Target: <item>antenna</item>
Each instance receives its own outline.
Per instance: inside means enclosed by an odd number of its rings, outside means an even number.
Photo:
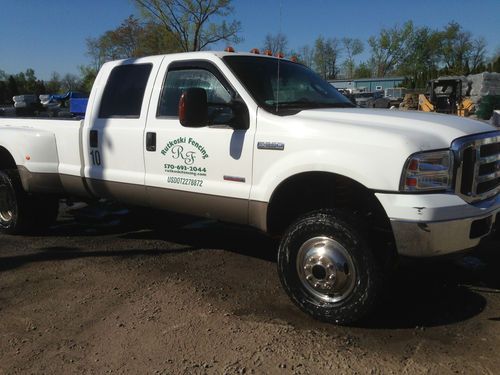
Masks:
[[[278,59],[277,80],[277,89],[276,108],[276,112],[278,112],[279,108],[279,104],[280,84],[280,62],[281,58],[280,55],[281,51],[278,51]],[[279,7],[279,28],[278,41],[281,36],[282,30],[282,0],[280,0]]]

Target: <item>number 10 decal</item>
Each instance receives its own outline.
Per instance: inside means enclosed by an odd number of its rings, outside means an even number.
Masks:
[[[95,149],[97,150],[92,150],[90,153],[92,160],[92,164],[95,166],[100,166],[101,164],[101,158],[99,150]]]

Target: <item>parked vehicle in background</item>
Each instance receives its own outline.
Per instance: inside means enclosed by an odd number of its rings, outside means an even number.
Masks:
[[[384,93],[384,97],[388,98],[391,100],[403,100],[404,97],[408,89],[400,87],[396,87],[398,88],[389,88],[385,89]]]
[[[357,108],[333,87],[304,65],[274,57],[224,52],[195,52],[117,61],[104,64],[97,76],[84,119],[42,119],[0,118],[0,232],[11,234],[41,231],[56,219],[59,198],[72,197],[88,200],[106,198],[134,205],[200,216],[253,227],[281,239],[278,252],[278,273],[285,291],[299,308],[316,318],[345,325],[367,316],[376,304],[388,268],[398,256],[431,257],[460,252],[477,246],[493,229],[500,210],[500,131],[490,125],[469,119],[425,113]],[[374,99],[374,94],[368,93],[365,101]]]
[[[353,93],[353,95],[356,105],[362,108],[371,108],[373,107],[373,103],[376,99],[384,97],[383,96],[383,91],[376,91],[374,92],[357,92]]]

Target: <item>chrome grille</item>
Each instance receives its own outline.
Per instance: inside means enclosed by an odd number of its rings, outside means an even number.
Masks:
[[[473,202],[486,199],[494,196],[500,192],[500,132],[491,132],[457,139],[452,145],[457,163],[455,192],[468,202]]]

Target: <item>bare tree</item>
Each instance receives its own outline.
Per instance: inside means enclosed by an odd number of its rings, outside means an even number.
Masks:
[[[274,35],[268,33],[265,38],[263,50],[270,50],[274,56],[279,53],[287,54],[288,40],[287,36],[281,33]]]
[[[139,57],[179,51],[178,44],[174,41],[172,33],[167,32],[164,27],[159,24],[150,21],[144,24],[138,19],[132,16],[128,16],[116,29],[109,30],[97,38],[91,38],[87,39],[87,54],[92,60],[92,65],[86,68],[86,73],[90,73],[87,68],[91,68],[94,71],[98,71],[104,62],[112,60]]]
[[[353,76],[355,68],[355,62],[354,57],[362,53],[364,48],[363,42],[359,39],[344,37],[342,40],[343,47],[346,54],[346,59],[344,65],[346,72],[347,79],[351,79]]]
[[[341,51],[339,39],[333,38],[325,39],[321,36],[316,39],[315,43],[314,56],[314,65],[317,72],[325,79],[336,79],[339,72],[338,61]]]
[[[205,49],[207,46],[224,40],[229,42],[238,43],[239,39],[237,35],[241,28],[240,22],[234,20],[229,23],[223,20],[219,23],[209,22],[214,19],[223,19],[229,16],[233,11],[231,4],[231,0],[134,0],[146,16],[154,20],[163,24],[166,29],[174,35],[182,51],[197,51]]]
[[[56,72],[52,72],[51,76],[48,82],[46,82],[46,88],[48,93],[58,93],[62,91],[62,82],[60,74]]]
[[[483,36],[478,38],[471,41],[471,48],[469,56],[469,68],[471,72],[473,72],[485,63],[486,57],[486,51],[487,43]]]
[[[382,29],[377,37],[373,36],[369,38],[368,43],[371,48],[371,61],[373,62],[377,76],[383,77],[395,71],[400,63],[402,62],[408,51],[408,45],[411,39],[413,32],[413,23],[410,21],[405,23],[402,27],[395,26],[390,29]]]
[[[442,40],[441,52],[445,70],[447,74],[456,74],[458,75],[465,74],[468,69],[468,57],[471,47],[471,33],[462,29],[461,25],[456,22],[450,22],[441,34]]]
[[[78,90],[80,87],[80,81],[79,77],[73,74],[67,74],[64,75],[61,81],[61,89],[64,91],[69,91]]]
[[[304,45],[304,46],[300,48],[298,54],[298,58],[299,62],[311,68],[313,67],[314,63],[314,49],[312,48],[308,45]]]

